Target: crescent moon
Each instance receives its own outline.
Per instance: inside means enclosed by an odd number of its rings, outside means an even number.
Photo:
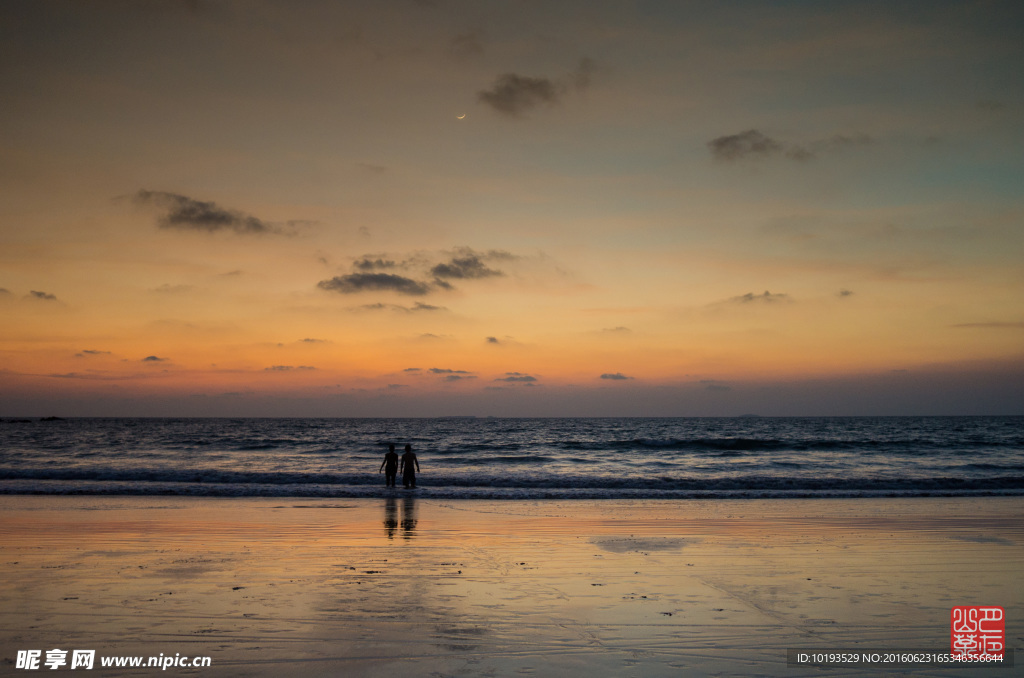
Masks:
[[[466,114],[462,114],[462,115],[457,116],[457,119],[461,120],[465,118],[466,116]]]

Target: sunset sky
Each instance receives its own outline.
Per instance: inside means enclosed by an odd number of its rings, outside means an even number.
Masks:
[[[0,8],[0,416],[427,416],[1024,414],[1024,3],[1007,2],[664,2],[389,0],[371,3],[249,0],[15,0]]]

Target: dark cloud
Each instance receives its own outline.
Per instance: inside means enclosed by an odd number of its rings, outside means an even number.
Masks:
[[[91,350],[83,350],[75,355],[78,357],[82,357],[96,355],[111,355],[111,351]]]
[[[422,371],[422,368],[414,367],[412,368],[406,368],[402,371],[405,372],[418,372]]]
[[[377,303],[364,305],[358,308],[358,310],[374,311],[381,310],[389,310],[397,312],[408,313],[440,311],[444,311],[449,310],[445,307],[427,304],[417,302],[414,306],[408,307],[397,304],[393,304]]]
[[[765,157],[777,154],[782,152],[782,145],[754,128],[737,134],[722,136],[714,139],[707,144],[713,156],[718,160],[733,161],[753,157]]]
[[[628,380],[634,378],[625,375],[621,373],[605,373],[600,375],[600,379],[607,380]]]
[[[300,339],[300,343],[329,343],[329,341],[327,340],[312,338],[305,338],[301,340]]]
[[[357,273],[341,276],[337,276],[329,280],[319,281],[318,287],[325,290],[348,294],[369,291],[391,291],[406,295],[418,296],[427,294],[430,290],[430,285],[405,277],[393,274],[379,273]]]
[[[782,156],[797,161],[806,161],[814,159],[819,153],[838,151],[847,147],[868,145],[875,142],[871,137],[861,134],[838,134],[802,145],[780,141],[770,137],[755,129],[751,129],[736,134],[717,137],[707,144],[714,158],[723,161],[736,161],[748,159],[760,159],[776,156]]]
[[[487,343],[496,344],[500,344],[500,342],[496,337],[490,336],[485,338]]]
[[[367,256],[353,263],[353,268],[359,271],[367,272],[372,271],[392,269],[397,266],[396,262],[392,260],[386,260],[382,258],[371,259]]]
[[[457,374],[452,374],[445,377],[444,381],[450,382],[454,382],[469,379],[475,379],[478,377],[471,375],[465,376]]]
[[[286,371],[300,370],[304,371],[315,370],[315,367],[302,365],[298,366],[282,365],[275,365],[268,367],[264,368],[264,371],[277,371],[281,372]]]
[[[452,258],[449,262],[435,265],[431,270],[431,274],[438,278],[473,279],[505,275],[502,271],[489,268],[482,262],[480,255],[470,254],[465,256]]]
[[[605,328],[601,331],[609,333],[628,333],[632,331],[628,328],[624,326],[620,326],[613,328]]]
[[[516,372],[507,372],[505,377],[493,379],[494,381],[509,382],[517,382],[528,383],[535,382],[538,380],[532,375]]]
[[[851,296],[855,293],[851,290],[843,289],[838,292],[838,296],[843,298]]]
[[[11,294],[9,290],[5,288],[0,288],[0,294]]]
[[[28,296],[37,299],[47,301],[56,301],[57,297],[54,295],[46,292],[31,290]]]
[[[164,210],[158,221],[159,228],[212,232],[231,231],[241,234],[284,233],[282,228],[237,210],[224,208],[211,201],[201,201],[182,195],[168,192],[139,190],[133,198],[137,204],[152,205]]]
[[[478,92],[478,99],[500,113],[512,116],[518,116],[542,104],[552,105],[560,99],[559,87],[549,79],[523,76],[512,73],[507,73],[498,77],[490,90]]]
[[[142,359],[142,362],[163,362],[169,360],[166,358],[162,358],[154,355],[150,355]]]
[[[491,89],[478,92],[478,100],[488,105],[498,112],[514,117],[518,117],[530,110],[542,105],[555,105],[571,90],[582,91],[589,88],[598,69],[596,62],[592,59],[585,57],[580,60],[575,70],[557,79],[524,76],[513,73],[501,74],[495,81]]]
[[[429,371],[433,374],[471,374],[470,372],[463,370],[458,370],[443,368],[430,368]]]
[[[740,303],[764,303],[787,302],[792,301],[791,297],[787,294],[783,293],[772,293],[766,291],[762,294],[758,295],[753,293],[749,293],[739,296],[731,298],[730,301]]]

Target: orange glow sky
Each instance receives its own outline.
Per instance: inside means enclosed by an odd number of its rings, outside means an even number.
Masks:
[[[1024,46],[1019,39],[1024,13],[1018,2],[661,3],[390,1],[375,3],[229,1],[55,2],[44,0],[0,7],[0,129],[0,416],[95,415],[425,416],[448,415],[1023,414],[1024,405]]]

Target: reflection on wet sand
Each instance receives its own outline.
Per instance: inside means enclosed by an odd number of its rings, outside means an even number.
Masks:
[[[417,509],[415,496],[407,496],[403,498],[402,509],[402,521],[401,525],[403,538],[410,539],[414,536],[415,529],[417,525]]]
[[[412,496],[407,496],[402,498],[401,509],[401,533],[403,538],[408,540],[413,538],[418,521],[416,499]],[[387,538],[392,540],[399,525],[398,514],[398,500],[394,497],[386,497],[384,507],[384,518],[383,522]]]
[[[397,510],[397,500],[393,497],[387,497],[385,500],[384,515],[384,527],[388,538],[393,539],[395,531],[398,525]]]

